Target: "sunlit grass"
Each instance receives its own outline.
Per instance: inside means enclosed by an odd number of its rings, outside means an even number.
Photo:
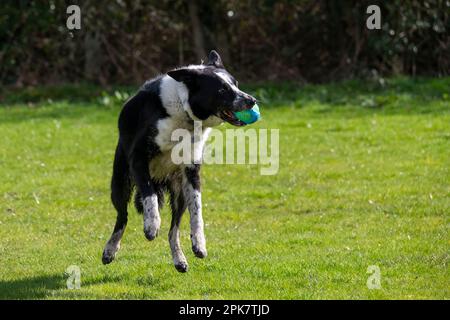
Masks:
[[[0,298],[44,298],[221,299],[306,299],[449,298],[450,134],[450,104],[447,91],[450,83],[449,78],[414,81],[406,79],[391,80],[385,85],[349,83],[301,88],[290,84],[274,86],[248,86],[259,96],[263,120],[252,127],[280,129],[280,168],[277,175],[262,176],[258,165],[206,165],[202,168],[204,213],[209,257],[203,260],[196,259],[190,251],[188,215],[183,218],[182,243],[190,265],[188,274],[179,274],[172,265],[167,237],[170,218],[167,206],[163,209],[161,237],[149,243],[143,235],[141,217],[130,207],[129,224],[116,261],[106,267],[101,264],[101,252],[113,226],[115,214],[109,199],[109,186],[114,148],[117,137],[117,117],[121,107],[115,101],[104,103],[105,93],[88,99],[71,99],[74,89],[65,95],[52,95],[49,89],[36,90],[30,98],[25,91],[6,97],[0,112]],[[81,267],[81,290],[67,290],[64,272],[70,264]],[[369,265],[377,265],[381,271],[381,290],[369,290],[366,285]],[[96,92],[83,86],[80,91]]]

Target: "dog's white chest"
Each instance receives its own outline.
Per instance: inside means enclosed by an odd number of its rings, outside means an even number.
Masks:
[[[179,117],[168,117],[158,121],[157,126],[158,133],[155,138],[156,143],[162,152],[170,151],[179,141],[174,137],[178,134],[176,130],[183,130],[192,134],[194,128],[193,124],[189,123],[185,118]]]
[[[209,135],[211,128],[205,128],[203,129],[200,124],[199,128],[194,129],[194,123],[175,117],[168,117],[158,121],[157,126],[158,132],[155,138],[156,143],[160,149],[160,153],[151,160],[149,164],[150,174],[155,180],[163,180],[179,169],[183,166],[201,162],[204,145]],[[188,144],[190,154],[188,163],[180,163],[174,158],[180,154],[173,154],[173,150],[176,145],[181,143]],[[183,139],[187,139],[187,141],[181,142],[180,135]]]

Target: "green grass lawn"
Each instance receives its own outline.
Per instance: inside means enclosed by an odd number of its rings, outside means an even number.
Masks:
[[[387,80],[385,84],[349,82],[319,86],[297,86],[293,84],[249,86],[249,90],[259,96],[263,120],[252,127],[280,129],[280,169],[276,176],[261,176],[257,165],[206,165],[202,168],[204,216],[209,257],[202,260],[195,258],[190,249],[188,214],[183,217],[181,240],[191,270],[185,274],[178,273],[172,265],[167,236],[170,219],[168,205],[162,211],[162,229],[158,238],[150,243],[143,235],[142,217],[130,207],[129,224],[116,260],[110,265],[101,265],[101,253],[115,222],[115,213],[109,199],[109,187],[114,148],[117,140],[116,124],[123,93],[95,95],[98,90],[83,86],[78,87],[29,89],[11,93],[4,91],[0,117],[0,298],[39,299],[91,299],[106,298],[163,299],[375,299],[450,298],[449,248],[450,186],[450,78],[413,80],[403,79]],[[67,290],[65,271],[71,264],[81,267],[81,290]],[[381,289],[369,290],[366,285],[369,265],[379,266],[381,273]]]

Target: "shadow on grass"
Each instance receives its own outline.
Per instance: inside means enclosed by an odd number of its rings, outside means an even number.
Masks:
[[[63,276],[59,275],[44,275],[42,276],[26,278],[16,280],[0,281],[0,299],[4,300],[7,299],[41,299],[50,295],[53,290],[57,290],[65,287],[65,280]]]
[[[0,280],[0,300],[32,299],[43,299],[50,298],[58,290],[58,296],[63,295],[60,290],[66,290],[67,286],[66,282],[67,280],[67,276],[57,274],[52,275],[45,275],[25,278],[14,280]],[[94,280],[82,281],[81,286],[86,287],[100,283],[109,283],[122,281],[122,277],[106,275]],[[64,295],[76,297],[79,290],[68,290]]]

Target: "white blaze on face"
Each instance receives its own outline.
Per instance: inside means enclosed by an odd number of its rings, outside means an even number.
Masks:
[[[204,65],[189,65],[185,68],[191,69],[202,70],[206,68],[206,66]]]
[[[223,72],[216,72],[217,77],[218,76],[230,86],[233,91],[237,94],[242,93],[242,92],[233,82],[229,76],[229,75]]]

